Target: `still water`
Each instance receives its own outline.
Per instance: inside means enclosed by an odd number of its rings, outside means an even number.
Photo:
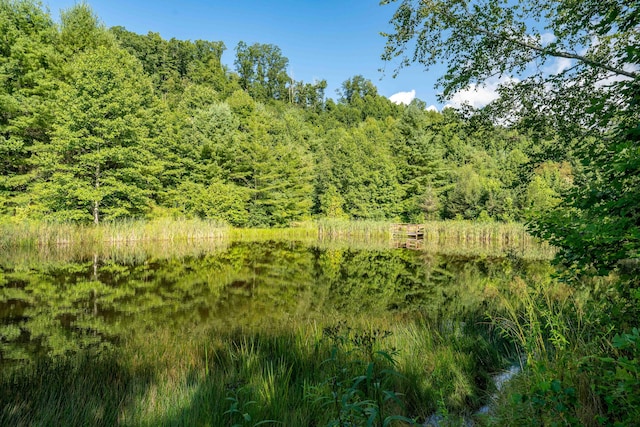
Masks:
[[[265,329],[312,320],[328,322],[351,316],[378,318],[411,319],[418,316],[437,325],[467,319],[481,320],[496,303],[496,290],[508,288],[515,277],[531,280],[549,275],[549,262],[510,257],[446,255],[406,249],[342,245],[321,245],[290,241],[248,242],[244,241],[206,247],[195,247],[172,251],[129,250],[125,251],[26,257],[7,254],[0,260],[0,366],[17,366],[41,356],[55,357],[87,349],[112,348],[132,333],[144,333],[158,327],[180,328],[186,325],[200,325],[227,330],[235,328]]]

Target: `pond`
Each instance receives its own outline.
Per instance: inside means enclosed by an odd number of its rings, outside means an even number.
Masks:
[[[197,341],[191,354],[186,348],[182,354],[197,360],[189,366],[203,364],[203,375],[209,375],[210,357],[216,351],[210,337],[227,337],[227,343],[245,337],[290,335],[307,337],[310,342],[327,336],[321,332],[343,327],[343,337],[350,338],[358,327],[403,337],[407,329],[429,338],[432,348],[455,344],[451,351],[463,352],[462,356],[451,356],[453,363],[461,357],[483,359],[478,354],[498,349],[480,363],[470,362],[469,390],[455,390],[456,384],[434,388],[432,375],[457,381],[434,361],[410,360],[411,354],[398,357],[397,369],[405,374],[413,369],[422,370],[423,380],[431,383],[404,414],[422,418],[442,404],[461,411],[480,406],[492,391],[486,379],[515,357],[514,347],[490,326],[487,316],[499,313],[507,291],[514,280],[529,282],[546,280],[551,271],[548,261],[506,256],[440,254],[401,248],[348,244],[325,244],[281,240],[231,241],[208,245],[187,245],[179,250],[162,251],[132,248],[116,251],[56,252],[34,258],[8,253],[0,261],[0,366],[4,373],[15,371],[24,377],[24,366],[36,366],[44,359],[52,363],[85,353],[98,360],[103,352],[126,360],[133,346],[144,355],[159,373],[162,356],[152,357],[142,343],[155,342],[154,354],[163,354],[162,346],[177,346],[166,336],[186,336]],[[116,423],[139,425],[149,421],[148,415],[119,404],[113,409]],[[398,338],[384,345],[401,355],[410,345]],[[185,418],[166,418],[166,414],[155,414],[154,422],[172,423]],[[38,416],[25,415],[33,422]],[[133,359],[128,359],[128,373]]]

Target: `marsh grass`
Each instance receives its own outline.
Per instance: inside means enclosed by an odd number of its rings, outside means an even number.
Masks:
[[[218,222],[192,219],[157,219],[152,221],[124,220],[92,225],[68,223],[30,222],[6,223],[0,225],[0,248],[6,249],[17,247],[44,247],[48,248],[69,246],[84,247],[97,246],[107,244],[115,245],[148,241],[161,241],[170,242],[223,239],[227,234],[228,227]]]
[[[351,239],[355,238],[369,240],[388,240],[390,237],[390,230],[391,222],[387,221],[383,221],[361,220],[355,221],[331,219],[324,219],[317,222],[317,232],[319,240]]]
[[[527,283],[515,276],[507,291],[499,294],[501,311],[491,316],[492,322],[508,340],[514,343],[521,366],[521,372],[506,384],[499,394],[490,418],[491,424],[503,426],[520,425],[555,425],[592,426],[603,425],[597,420],[603,415],[603,403],[596,394],[589,359],[594,354],[600,354],[610,345],[606,336],[594,336],[593,319],[596,313],[585,309],[589,295],[568,287],[566,283],[549,279],[548,283]]]
[[[436,399],[443,398],[453,412],[470,402],[480,402],[487,393],[478,373],[475,365],[491,345],[468,341],[462,331],[433,330],[422,322],[406,326],[394,320],[378,321],[351,319],[349,328],[330,339],[325,330],[334,326],[312,321],[291,326],[279,325],[267,331],[240,330],[221,332],[210,328],[186,327],[179,331],[164,329],[131,335],[119,349],[100,354],[69,355],[57,361],[46,360],[3,375],[0,396],[0,425],[117,425],[140,426],[178,425],[284,425],[289,426],[334,425],[341,410],[357,421],[379,410],[381,418],[374,417],[371,425],[382,425],[380,419],[387,419],[390,425],[409,425],[409,418],[424,419],[438,404]],[[484,371],[500,369],[501,362],[498,356],[484,359]],[[325,402],[334,400],[338,392],[343,406],[337,410]],[[378,330],[390,331],[388,336],[375,335]]]
[[[295,223],[294,226],[287,228],[234,228],[229,230],[229,236],[232,241],[250,241],[254,242],[261,241],[285,240],[301,242],[310,244],[317,241],[318,231],[316,224],[309,222]]]
[[[322,245],[343,241],[355,241],[366,242],[373,245],[387,245],[387,247],[405,247],[435,253],[461,255],[509,256],[545,260],[552,259],[556,252],[555,248],[535,238],[528,233],[524,224],[512,223],[468,221],[429,221],[424,223],[424,237],[420,239],[412,239],[401,236],[394,236],[392,230],[394,223],[387,221],[367,221],[321,220],[318,224],[318,240]]]
[[[297,223],[288,228],[263,228],[235,229],[214,221],[191,219],[174,219],[162,218],[146,221],[127,220],[101,224],[97,226],[70,223],[22,222],[0,224],[0,248],[6,251],[20,249],[34,249],[44,258],[66,253],[70,257],[97,253],[106,255],[131,253],[140,248],[142,252],[170,252],[172,247],[180,248],[192,246],[197,250],[211,246],[223,246],[232,241],[266,241],[285,240],[323,247],[355,246],[359,248],[380,249],[398,247],[407,247],[427,252],[456,255],[510,256],[531,259],[551,259],[556,253],[555,248],[530,236],[524,225],[513,223],[462,221],[433,221],[425,223],[425,239],[415,240],[392,237],[391,231],[392,223],[387,221],[371,221],[323,220]],[[148,249],[154,245],[159,249]]]
[[[524,224],[516,223],[483,222],[471,221],[429,221],[424,224],[424,241],[420,248],[429,252],[452,253],[450,254],[477,253],[498,256],[506,256],[523,257],[529,259],[552,259],[557,250],[546,243],[535,238],[528,233]]]
[[[201,255],[224,250],[228,248],[230,241],[224,238],[219,239],[159,241],[152,240],[146,241],[124,242],[111,244],[105,243],[86,245],[38,246],[22,246],[0,252],[0,263],[6,267],[14,267],[18,265],[27,266],[33,264],[35,259],[41,265],[69,262],[81,262],[98,258],[102,262],[107,260],[124,264],[138,264],[150,259],[163,259],[193,257]]]

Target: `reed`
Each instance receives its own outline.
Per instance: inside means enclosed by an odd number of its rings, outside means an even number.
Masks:
[[[311,244],[317,240],[317,224],[310,222],[294,223],[291,227],[285,228],[234,228],[229,231],[229,237],[235,241],[258,241],[281,240],[286,240],[304,242]]]
[[[117,243],[147,241],[166,241],[170,242],[179,241],[212,240],[224,238],[229,227],[217,221],[194,219],[174,219],[162,218],[150,221],[123,221],[108,223],[101,227],[97,227],[95,232],[99,241],[113,244]]]
[[[98,226],[75,224],[36,222],[26,222],[0,225],[0,247],[3,259],[8,258],[15,260],[27,257],[35,257],[41,260],[68,260],[88,259],[97,255],[100,259],[121,259],[140,258],[146,255],[160,258],[195,255],[208,251],[224,248],[233,241],[290,241],[323,248],[349,248],[382,250],[391,248],[404,247],[446,255],[508,257],[547,260],[553,258],[556,252],[555,248],[530,236],[522,224],[480,223],[469,221],[432,221],[424,224],[424,237],[418,240],[394,236],[391,232],[392,222],[322,220],[318,222],[296,223],[293,227],[273,229],[246,228],[236,229],[214,222],[198,220],[170,219],[158,219],[150,221],[123,221],[103,224]]]
[[[319,240],[352,239],[364,239],[368,240],[389,239],[391,222],[385,221],[359,220],[355,221],[331,219],[323,219],[318,221],[317,226]]]
[[[228,249],[230,241],[225,238],[208,240],[148,241],[122,242],[118,243],[103,243],[76,245],[46,246],[25,246],[15,247],[10,250],[0,251],[0,264],[7,268],[15,268],[15,266],[28,266],[36,263],[41,266],[58,263],[90,261],[96,259],[102,262],[108,261],[129,265],[142,263],[150,259],[164,260],[174,258],[197,257],[201,255]]]
[[[608,371],[599,371],[598,360],[614,360],[608,355],[601,359],[597,356],[612,350],[607,336],[612,330],[604,331],[597,320],[599,303],[594,304],[590,290],[570,288],[566,282],[549,279],[545,282],[526,283],[516,276],[506,291],[498,294],[501,309],[491,315],[492,322],[516,347],[521,370],[499,393],[491,415],[492,424],[500,426],[521,425],[570,425],[591,426],[608,425],[603,407],[606,400],[598,396],[595,384],[599,381],[611,384],[611,388],[620,387],[621,383],[614,385],[603,379]]]
[[[228,227],[220,222],[192,219],[172,219],[165,218],[148,221],[136,220],[124,220],[92,225],[69,223],[31,222],[7,223],[0,225],[0,248],[5,249],[19,247],[60,247],[73,245],[82,247],[86,247],[104,244],[125,244],[146,241],[166,241],[170,242],[221,239],[227,235]]]
[[[413,239],[402,237],[394,239],[396,246],[405,246],[427,251],[448,254],[462,255],[481,254],[491,256],[508,256],[523,257],[529,259],[550,259],[554,257],[557,251],[554,247],[532,236],[528,233],[524,224],[514,223],[463,221],[430,221],[423,224],[423,237],[419,239]]]
[[[386,243],[390,247],[403,247],[437,253],[461,255],[513,256],[531,259],[552,259],[558,250],[534,237],[528,233],[524,224],[516,223],[483,222],[473,221],[429,221],[420,225],[425,233],[418,239],[395,233],[396,224],[386,221],[357,221],[335,220],[320,220],[317,225],[318,229],[318,241],[324,244],[331,242],[350,241],[367,242],[379,246]]]
[[[484,246],[493,246],[523,250],[527,247],[542,244],[539,240],[530,235],[523,224],[517,223],[510,223],[463,221],[433,221],[425,223],[425,241],[440,245],[453,243],[460,244]]]

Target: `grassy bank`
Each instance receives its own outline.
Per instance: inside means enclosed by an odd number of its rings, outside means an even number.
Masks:
[[[114,245],[152,241],[162,241],[169,242],[219,239],[225,237],[229,228],[220,222],[191,219],[157,219],[148,221],[140,220],[131,220],[103,223],[98,225],[86,224],[37,222],[29,221],[14,223],[5,223],[0,225],[0,248],[25,247],[45,247]]]
[[[358,221],[324,220],[318,222],[318,241],[325,243],[353,240],[370,242],[374,244],[385,243],[393,247],[406,247],[437,253],[471,256],[483,255],[488,256],[514,256],[532,259],[552,259],[556,252],[555,248],[528,234],[524,224],[518,223],[485,222],[469,221],[429,221],[424,223],[424,237],[420,240],[414,240],[392,235],[393,222],[383,221]]]
[[[389,221],[365,221],[367,220],[355,221],[329,219],[319,220],[317,226],[319,240],[350,239],[365,239],[369,240],[390,239],[390,227],[392,223]]]
[[[398,418],[389,425],[409,425],[408,418],[423,420],[441,406],[460,411],[482,404],[489,372],[500,368],[502,361],[489,338],[470,337],[460,329],[455,331],[433,328],[420,322],[401,327],[398,322],[355,322],[323,325],[313,322],[291,328],[277,327],[268,332],[236,331],[223,333],[196,327],[180,331],[158,330],[130,337],[119,350],[97,354],[81,354],[26,367],[2,378],[0,397],[0,425],[118,425],[141,426],[176,425],[254,425],[260,423],[289,426],[353,425],[380,425]]]
[[[549,280],[545,283],[527,284],[515,277],[509,288],[499,295],[503,309],[500,314],[493,316],[492,323],[517,345],[522,371],[503,388],[488,419],[488,425],[505,426],[636,426],[640,417],[640,332],[638,328],[638,311],[640,295],[636,290],[627,294],[626,287],[638,279],[615,274],[594,277],[572,282]]]
[[[385,221],[359,221],[325,220],[299,223],[290,228],[231,228],[215,221],[176,219],[158,219],[147,221],[124,221],[94,225],[63,223],[33,222],[8,223],[0,224],[0,249],[23,248],[34,248],[44,256],[49,256],[53,252],[67,253],[71,256],[75,255],[121,253],[138,251],[155,252],[163,248],[169,253],[172,247],[207,247],[212,242],[284,240],[297,241],[312,245],[329,246],[357,244],[361,247],[386,248],[402,246],[408,243],[402,239],[392,239],[391,230],[392,223]],[[414,247],[421,250],[448,254],[500,256],[511,255],[535,259],[549,259],[555,254],[555,249],[529,235],[523,224],[501,223],[484,223],[469,221],[434,221],[425,223],[425,236]]]

